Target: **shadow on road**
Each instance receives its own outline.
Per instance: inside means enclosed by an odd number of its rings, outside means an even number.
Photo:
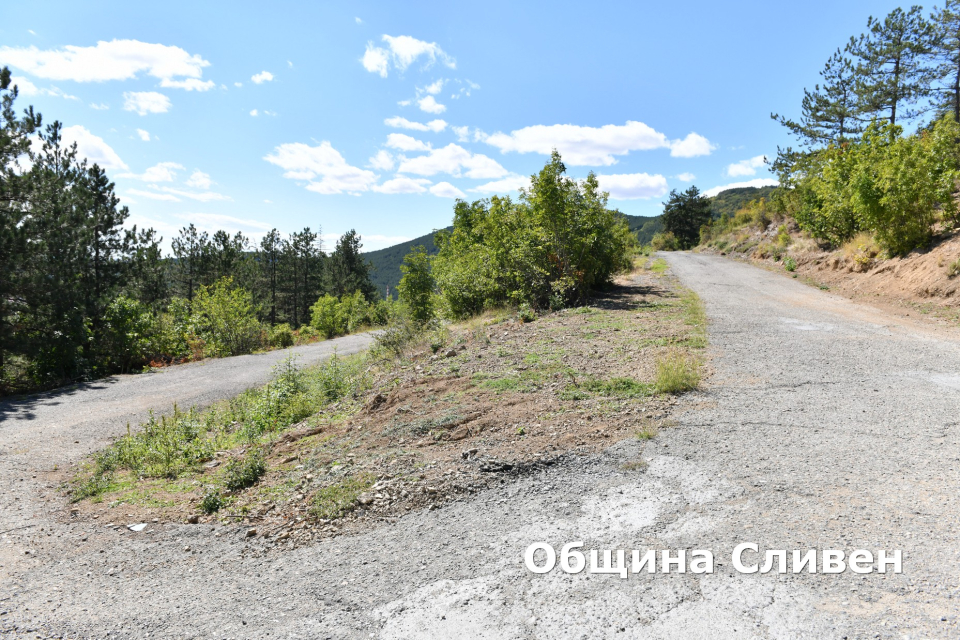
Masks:
[[[0,424],[7,420],[31,420],[35,418],[34,408],[40,405],[47,406],[54,406],[60,404],[68,397],[85,391],[106,389],[118,380],[114,376],[94,381],[74,384],[49,391],[33,394],[11,397],[0,399]]]

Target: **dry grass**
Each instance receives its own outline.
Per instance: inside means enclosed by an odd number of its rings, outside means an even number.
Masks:
[[[696,358],[679,351],[672,351],[658,358],[656,364],[656,388],[659,392],[669,394],[677,394],[696,389],[700,382],[700,363]]]

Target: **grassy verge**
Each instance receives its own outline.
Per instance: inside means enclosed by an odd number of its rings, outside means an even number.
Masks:
[[[619,439],[656,437],[678,394],[698,386],[706,339],[706,316],[700,299],[644,262],[635,274],[586,306],[527,318],[510,309],[496,309],[455,325],[431,325],[422,330],[400,324],[389,328],[370,352],[303,370],[290,361],[279,366],[271,383],[202,411],[176,409],[172,415],[153,418],[92,458],[71,482],[72,495],[83,513],[114,519],[109,510],[121,508],[126,517],[256,523],[258,529],[281,538],[306,539],[420,508],[431,508],[499,481],[503,476],[565,456],[600,450]]]

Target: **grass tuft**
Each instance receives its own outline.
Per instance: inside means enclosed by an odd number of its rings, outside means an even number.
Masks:
[[[677,351],[673,351],[657,359],[656,366],[656,388],[660,393],[677,394],[696,389],[700,382],[700,364],[696,359]]]
[[[313,498],[313,505],[311,509],[311,515],[323,519],[333,519],[342,517],[351,511],[356,507],[358,497],[375,483],[375,476],[365,473],[345,478],[338,482],[323,488],[316,492]]]

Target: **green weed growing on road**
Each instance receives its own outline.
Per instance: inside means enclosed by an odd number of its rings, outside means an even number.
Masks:
[[[237,447],[259,447],[271,442],[287,429],[331,404],[364,391],[370,383],[366,368],[366,356],[360,355],[345,358],[334,355],[323,364],[302,369],[291,357],[275,366],[273,381],[261,387],[249,390],[230,400],[201,411],[194,409],[184,411],[175,405],[172,415],[150,417],[140,430],[128,434],[94,456],[75,478],[72,490],[73,501],[96,496],[115,489],[117,476],[125,474],[138,478],[173,478],[202,471],[205,463],[213,459],[217,451],[227,451]],[[267,470],[262,455],[258,450],[242,459],[230,463],[218,481],[228,490],[237,490],[253,484]]]
[[[674,394],[681,393],[695,389],[699,386],[700,378],[700,364],[698,360],[679,351],[673,351],[657,359],[656,366],[656,388],[660,393]]]

